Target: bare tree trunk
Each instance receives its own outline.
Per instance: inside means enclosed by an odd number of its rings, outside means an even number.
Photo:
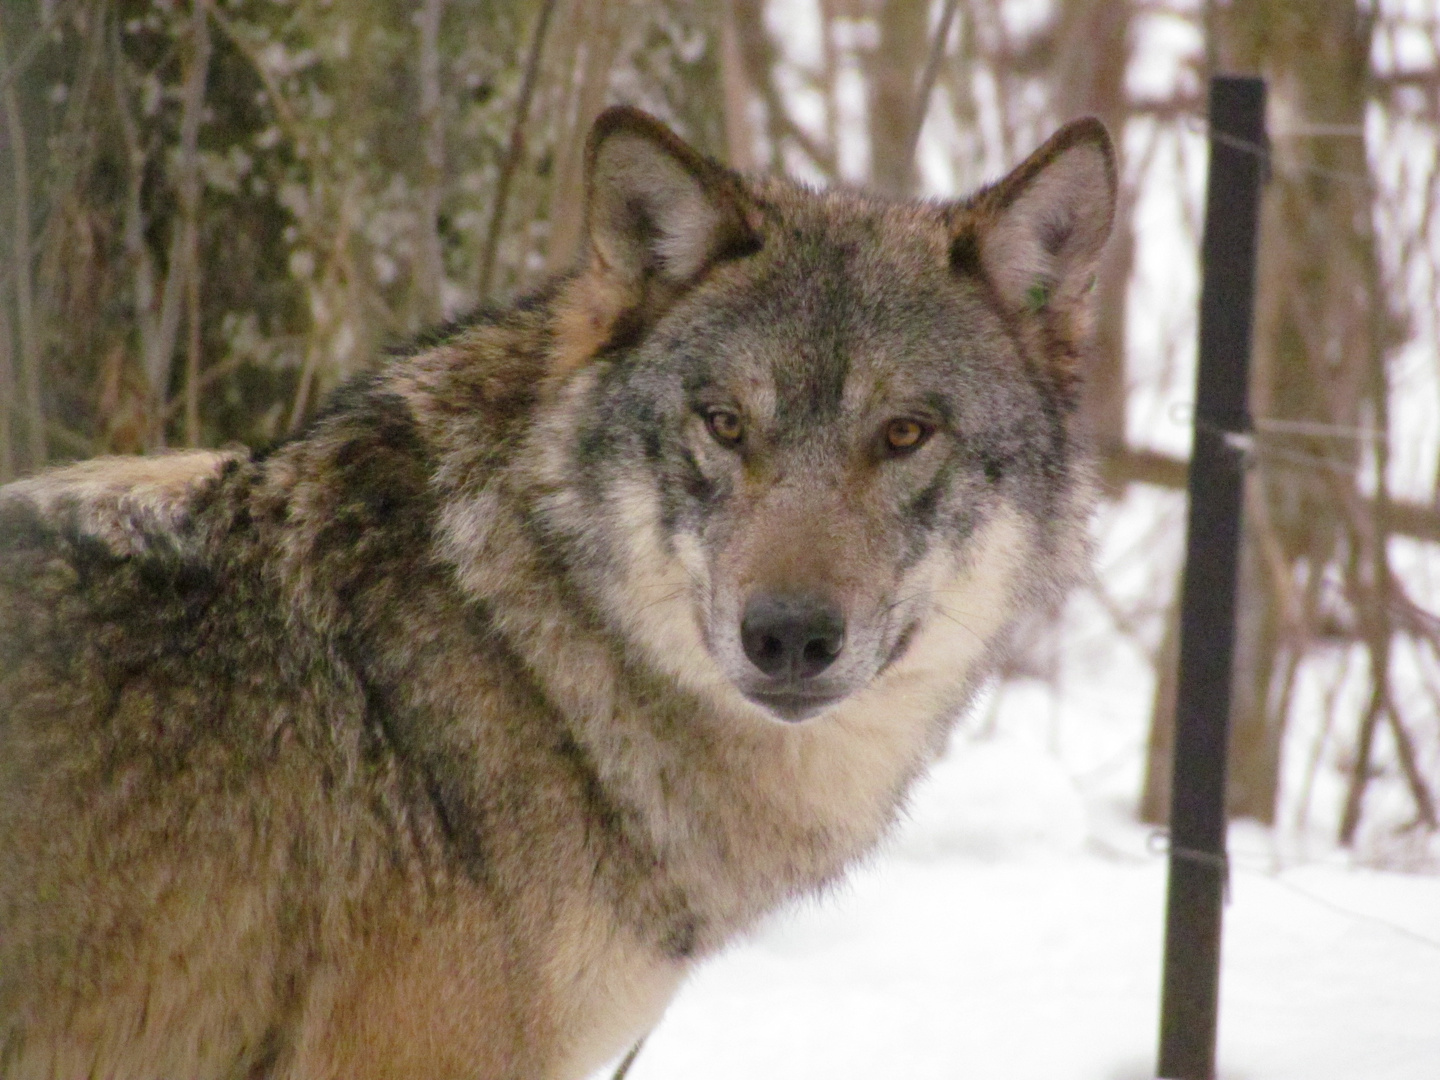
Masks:
[[[1227,813],[1233,817],[1252,817],[1267,825],[1275,823],[1284,720],[1276,699],[1287,650],[1275,597],[1281,584],[1267,574],[1254,533],[1247,532],[1241,548],[1231,712],[1231,734],[1226,793]]]
[[[201,279],[196,230],[193,224],[188,226],[192,231],[189,259],[190,270],[187,282],[187,327],[188,333],[185,380],[185,444],[189,447],[200,447],[202,439],[200,423],[201,355],[202,348]]]
[[[198,271],[196,255],[198,247],[198,211],[201,192],[198,153],[199,128],[203,113],[211,50],[209,27],[209,0],[193,0],[190,28],[190,48],[182,101],[177,189],[181,208],[181,220],[173,226],[159,313],[145,356],[145,370],[150,391],[151,445],[157,448],[165,444],[165,418],[168,414],[168,394],[187,278]]]
[[[730,167],[743,171],[753,170],[757,163],[754,125],[750,112],[752,97],[752,89],[746,73],[736,22],[736,5],[734,0],[723,0],[721,57],[727,158]],[[822,13],[822,34],[829,32]]]
[[[783,167],[782,146],[789,144],[805,155],[819,172],[832,178],[837,174],[834,142],[821,143],[793,121],[788,112],[774,75],[776,61],[775,48],[766,33],[764,21],[765,0],[730,0],[738,50],[746,79],[763,104],[765,119],[763,142],[768,149],[768,156],[757,163],[768,170]],[[828,21],[823,32],[829,33]]]
[[[1152,701],[1150,725],[1146,748],[1146,764],[1137,816],[1143,822],[1159,825],[1168,824],[1172,783],[1176,709],[1177,705],[1180,617],[1178,596],[1166,612],[1162,639],[1156,660],[1156,683]]]
[[[16,476],[14,457],[12,419],[14,411],[15,387],[13,358],[14,354],[13,339],[9,311],[9,299],[0,290],[0,484],[4,484]]]
[[[605,106],[609,82],[622,34],[622,19],[630,8],[609,0],[582,0],[576,13],[577,37],[574,104],[567,117],[568,122],[556,136],[556,151],[559,157],[552,186],[545,268],[550,274],[565,269],[574,261],[580,245],[583,208],[583,165],[585,136],[594,119]]]
[[[1389,577],[1374,515],[1384,513],[1384,500],[1362,500],[1354,489],[1360,458],[1358,440],[1277,435],[1274,424],[1312,423],[1353,431],[1385,405],[1375,396],[1383,381],[1387,336],[1395,322],[1379,282],[1365,142],[1357,138],[1312,138],[1279,145],[1267,212],[1262,219],[1262,267],[1251,397],[1261,436],[1257,493],[1280,556],[1265,558],[1258,547],[1266,538],[1249,528],[1245,558],[1254,584],[1243,598],[1229,768],[1231,813],[1273,823],[1279,791],[1279,765],[1287,718],[1280,686],[1295,655],[1302,655],[1313,624],[1329,615],[1311,608],[1284,619],[1285,594],[1294,592],[1295,567],[1306,564],[1314,574],[1342,559],[1360,634],[1370,653],[1374,691],[1361,728],[1357,763],[1367,755],[1370,736],[1392,706],[1388,686],[1390,626],[1383,583]],[[1275,107],[1301,122],[1362,131],[1367,109],[1373,16],[1354,0],[1325,0],[1281,7],[1259,0],[1241,0],[1214,17],[1221,34],[1216,56],[1226,67],[1263,72],[1270,80]]]
[[[910,134],[916,109],[918,77],[926,54],[929,4],[923,0],[872,0],[872,10],[880,29],[879,46],[864,55],[868,94],[867,108],[871,171],[870,184],[879,191],[898,196],[909,196],[913,190],[915,174]]]
[[[491,214],[479,263],[478,295],[482,302],[488,299],[493,285],[497,258],[511,189],[524,152],[526,127],[551,17],[557,0],[541,0],[530,42],[506,152],[497,182]]]
[[[1061,120],[1087,114],[1101,117],[1115,136],[1122,182],[1126,174],[1124,129],[1130,112],[1126,81],[1129,59],[1132,3],[1112,0],[1065,0],[1053,31],[1056,57],[1055,110]],[[1134,192],[1123,182],[1114,230],[1097,277],[1095,348],[1088,364],[1081,408],[1085,426],[1102,456],[1111,458],[1125,446],[1127,389],[1125,374],[1127,296],[1134,263],[1135,241],[1132,220]]]
[[[910,121],[905,140],[904,157],[910,164],[911,179],[910,188],[914,187],[917,169],[916,152],[940,69],[945,57],[952,25],[959,6],[958,0],[944,0],[939,19],[932,35],[928,55],[915,94]]]
[[[438,321],[444,314],[443,293],[444,267],[439,224],[444,179],[445,147],[444,115],[442,107],[439,36],[445,0],[425,0],[418,15],[419,47],[419,121],[423,129],[423,161],[419,208],[419,235],[416,283],[417,297],[416,310],[424,322]]]
[[[27,139],[13,80],[7,79],[3,89],[3,102],[13,164],[14,233],[12,244],[12,271],[15,282],[15,300],[19,338],[20,381],[23,396],[28,468],[41,468],[46,460],[45,415],[41,390],[40,356],[36,308],[33,294],[31,237],[32,209]],[[0,24],[0,70],[9,75],[4,29]]]

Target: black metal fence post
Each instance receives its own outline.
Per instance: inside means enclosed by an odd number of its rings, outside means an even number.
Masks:
[[[1215,1065],[1222,902],[1226,881],[1225,786],[1243,479],[1243,436],[1249,429],[1247,398],[1260,190],[1265,165],[1264,82],[1256,78],[1215,77],[1210,84],[1210,156],[1203,244],[1198,366],[1193,448],[1188,481],[1189,511],[1186,558],[1181,600],[1181,629],[1170,825],[1169,872],[1158,1073],[1164,1080],[1213,1080]]]

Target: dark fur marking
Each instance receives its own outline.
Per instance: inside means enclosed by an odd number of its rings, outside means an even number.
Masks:
[[[372,579],[384,570],[375,559],[380,552],[402,555],[419,548],[427,541],[433,509],[426,479],[434,469],[428,450],[420,439],[418,428],[403,401],[393,394],[366,394],[343,422],[356,433],[334,452],[333,462],[338,474],[336,488],[342,498],[329,521],[316,532],[316,550],[351,556],[351,569],[355,579]]]
[[[707,506],[717,498],[718,492],[717,485],[705,475],[692,452],[687,448],[682,451],[682,486],[688,496],[703,507]]]
[[[877,671],[877,677],[901,659],[908,650],[916,635],[920,624],[918,620],[914,620],[904,628],[883,663]]]
[[[629,893],[633,905],[625,905],[642,920],[636,929],[653,941],[658,936],[659,947],[674,959],[692,955],[700,935],[700,924],[684,894],[673,889],[657,896],[643,883],[655,868],[663,865],[660,855],[635,827],[635,815],[610,796],[588,751],[568,733],[561,732],[552,747],[556,754],[569,764],[588,810],[584,818],[587,829],[603,834],[589,841],[591,851],[611,851],[611,861],[594,863],[593,880],[617,897]],[[642,895],[633,895],[637,889],[643,890]]]
[[[909,502],[904,511],[907,520],[927,530],[934,524],[941,494],[949,487],[950,475],[948,470],[943,470]]]
[[[291,441],[299,441],[315,433],[319,428],[336,419],[347,418],[358,412],[367,412],[366,405],[368,400],[381,384],[381,371],[368,371],[356,374],[335,388],[312,417],[309,424]]]
[[[1047,220],[1042,223],[1039,233],[1039,238],[1042,246],[1047,253],[1052,256],[1057,255],[1065,246],[1073,235],[1075,230],[1075,222],[1068,220]]]
[[[668,930],[660,941],[660,949],[669,958],[675,960],[689,959],[695,951],[698,930],[694,917],[690,916],[682,919],[679,923]]]
[[[718,263],[747,258],[760,253],[764,247],[763,237],[752,232],[738,235],[731,234],[726,236],[714,259]]]
[[[614,417],[608,411],[596,417],[590,425],[580,429],[574,444],[574,460],[588,478],[593,477],[597,466],[609,458],[616,444]]]
[[[628,852],[634,852],[634,847],[625,820],[625,814],[612,801],[587,750],[567,732],[560,732],[553,747],[560,757],[570,766],[573,776],[579,784],[588,812],[585,819],[587,828],[601,832]],[[597,864],[596,873],[601,872]]]
[[[608,358],[633,350],[641,344],[649,327],[643,312],[638,308],[630,308],[618,316],[612,324],[609,337],[596,353],[596,358]]]
[[[275,1074],[282,1056],[287,1049],[285,1037],[277,1025],[272,1025],[264,1033],[250,1055],[248,1063],[243,1065],[244,1070],[243,1075],[244,1080],[266,1080]]]
[[[352,643],[344,651],[351,655],[350,665],[362,687],[365,705],[365,756],[372,768],[382,768],[387,763],[394,766],[401,782],[404,802],[411,807],[399,822],[394,812],[380,804],[374,810],[397,840],[403,831],[411,851],[422,857],[426,847],[419,816],[430,816],[451,863],[472,882],[483,883],[489,880],[490,861],[483,845],[484,816],[463,794],[441,780],[438,769],[410,746],[394,705],[355,661],[356,644]],[[426,718],[409,717],[409,723],[424,725]]]
[[[955,420],[954,408],[951,401],[946,395],[936,392],[931,392],[923,395],[923,402],[926,408],[932,411],[945,427],[953,427]]]
[[[980,277],[984,273],[978,239],[973,227],[967,226],[957,233],[950,246],[950,266],[957,274]]]

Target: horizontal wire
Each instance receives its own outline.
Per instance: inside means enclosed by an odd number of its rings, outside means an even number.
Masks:
[[[1147,838],[1146,848],[1153,853],[1162,854],[1214,870],[1221,875],[1223,901],[1228,905],[1231,900],[1231,861],[1226,851],[1212,852],[1175,844],[1168,829],[1160,828],[1152,831]]]
[[[1367,427],[1352,427],[1315,421],[1261,418],[1254,421],[1255,428],[1261,433],[1292,434],[1301,436],[1326,437],[1378,442],[1383,441],[1383,434],[1378,430]]]
[[[1367,133],[1364,125],[1312,123],[1303,123],[1299,124],[1286,125],[1273,134],[1273,138],[1306,138],[1349,137],[1364,138]]]
[[[1195,428],[1221,438],[1225,447],[1241,457],[1246,468],[1259,462],[1262,466],[1265,459],[1273,459],[1295,465],[1354,475],[1367,468],[1364,462],[1349,462],[1326,456],[1281,448],[1266,444],[1264,437],[1283,433],[1268,433],[1261,430],[1230,430],[1196,419]]]
[[[1367,174],[1357,174],[1311,165],[1295,163],[1277,159],[1269,146],[1262,145],[1216,130],[1206,117],[1192,116],[1183,119],[1183,125],[1205,135],[1216,142],[1252,155],[1272,167],[1279,166],[1283,172],[1307,174],[1342,182],[1369,186],[1373,179]]]
[[[1371,923],[1434,949],[1440,950],[1440,941],[1378,916],[1345,907],[1284,879],[1278,871],[1267,871],[1236,864],[1239,869],[1270,881],[1321,906],[1357,921]]]
[[[1230,879],[1232,872],[1236,870],[1268,880],[1317,904],[1354,920],[1374,924],[1434,949],[1440,949],[1440,941],[1384,918],[1348,908],[1284,879],[1282,870],[1268,870],[1246,865],[1243,859],[1237,859],[1227,850],[1218,854],[1171,844],[1168,829],[1155,829],[1148,835],[1145,846],[1148,852],[1155,855],[1172,855],[1189,862],[1207,866],[1223,874],[1223,884],[1226,904],[1230,903]]]
[[[1255,454],[1264,465],[1263,459],[1272,458],[1294,465],[1326,470],[1347,475],[1355,475],[1363,469],[1361,464],[1344,462],[1333,459],[1301,452],[1280,450],[1272,447],[1257,446]]]
[[[1371,444],[1377,447],[1388,444],[1388,438],[1380,431],[1371,427],[1358,427],[1315,421],[1267,417],[1254,418],[1248,429],[1232,430],[1195,419],[1193,402],[1176,402],[1169,407],[1166,414],[1172,422],[1182,426],[1194,426],[1220,436],[1234,449],[1246,452],[1301,453],[1259,446],[1261,440],[1290,437],[1346,440]],[[1316,459],[1320,455],[1300,455]]]

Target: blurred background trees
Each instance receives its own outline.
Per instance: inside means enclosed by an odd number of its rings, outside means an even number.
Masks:
[[[1231,770],[1232,811],[1301,833],[1320,829],[1376,859],[1434,865],[1440,758],[1440,517],[1435,476],[1440,450],[1440,10],[1405,0],[138,0],[0,0],[0,482],[67,458],[179,446],[264,445],[298,430],[328,390],[422,327],[522,293],[572,262],[579,246],[583,134],[605,104],[627,100],[659,114],[696,145],[742,169],[781,169],[815,184],[862,183],[894,195],[957,196],[997,176],[1067,117],[1096,113],[1116,132],[1122,156],[1122,211],[1100,290],[1099,354],[1083,408],[1102,456],[1106,505],[1097,521],[1101,573],[1066,610],[1031,628],[980,725],[1025,724],[1051,742],[1081,783],[1126,793],[1146,820],[1163,820],[1167,796],[1179,564],[1208,72],[1264,74],[1272,97],[1266,202],[1253,395],[1256,419]]]

